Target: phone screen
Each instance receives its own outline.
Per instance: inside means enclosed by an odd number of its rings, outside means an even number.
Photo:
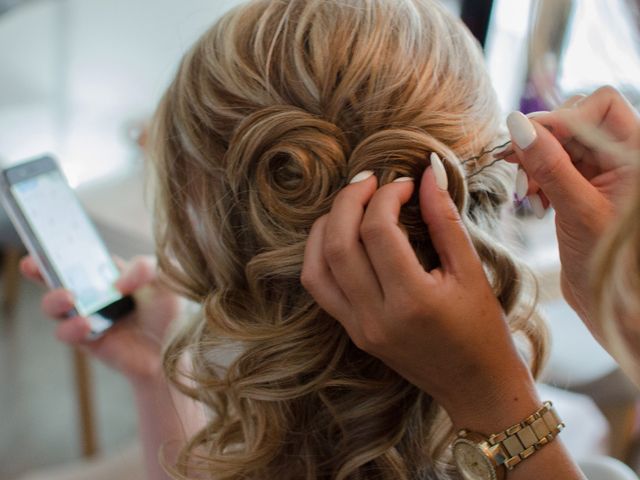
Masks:
[[[52,170],[10,185],[14,197],[64,288],[74,293],[76,308],[81,315],[87,316],[120,299],[122,295],[113,285],[120,275],[96,230],[60,171]]]

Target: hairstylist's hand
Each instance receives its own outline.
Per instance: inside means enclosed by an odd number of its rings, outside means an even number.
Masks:
[[[142,382],[154,380],[161,370],[161,345],[169,324],[177,317],[179,310],[179,301],[176,295],[159,284],[157,280],[155,263],[151,258],[139,257],[128,264],[119,265],[123,273],[116,286],[124,294],[132,294],[136,302],[136,309],[126,317],[121,319],[101,337],[93,341],[86,340],[90,330],[86,318],[80,317],[67,318],[66,314],[73,308],[73,298],[71,293],[62,289],[53,290],[46,293],[42,300],[42,309],[46,315],[58,321],[56,335],[59,340],[70,345],[82,348],[111,367],[119,371],[133,382]],[[39,283],[43,283],[41,275],[35,262],[31,257],[25,257],[21,263],[21,270],[26,277]]]
[[[414,182],[391,183],[378,189],[375,177],[348,186],[337,196],[330,213],[316,222],[308,239],[301,282],[323,309],[340,322],[358,347],[379,358],[411,382],[434,397],[448,412],[457,426],[487,431],[498,430],[536,410],[539,405],[528,369],[517,354],[500,305],[493,293],[476,252],[447,191],[437,187],[433,171],[430,167],[423,178],[420,196],[422,214],[443,266],[430,272],[425,271],[398,223],[401,206],[409,200],[414,189]],[[500,410],[500,417],[491,417]],[[508,415],[515,405],[513,416]]]
[[[638,154],[640,147],[640,119],[637,113],[620,93],[610,87],[604,87],[587,97],[574,97],[556,111],[535,116],[532,122],[520,113],[511,114],[508,121],[516,153],[510,160],[517,161],[528,175],[528,195],[540,215],[550,203],[556,210],[556,222],[562,268],[563,294],[596,336],[600,338],[600,327],[594,324],[590,311],[589,265],[594,248],[602,235],[615,220],[620,208],[634,188],[638,188],[638,178],[630,157]],[[604,148],[603,135],[613,141],[615,152]]]

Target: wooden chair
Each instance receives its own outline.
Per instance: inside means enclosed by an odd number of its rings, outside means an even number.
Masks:
[[[21,258],[24,254],[24,249],[20,240],[13,227],[2,210],[0,210],[0,254],[2,258],[2,264],[0,272],[2,287],[2,301],[1,310],[7,326],[11,327],[14,318],[19,296],[20,282],[19,263]]]

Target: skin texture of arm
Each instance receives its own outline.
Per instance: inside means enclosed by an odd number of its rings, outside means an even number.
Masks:
[[[342,324],[358,347],[379,358],[418,387],[432,395],[449,413],[456,429],[465,428],[487,434],[496,433],[526,418],[541,406],[531,374],[517,352],[499,303],[493,294],[476,252],[447,191],[438,187],[432,168],[428,168],[423,177],[420,194],[422,215],[442,264],[441,268],[428,272],[423,269],[398,223],[400,207],[410,199],[414,186],[413,182],[392,183],[378,189],[375,177],[347,186],[337,197],[330,213],[315,224],[308,241],[302,275],[303,284],[321,306]],[[545,479],[572,480],[584,477],[563,446],[561,438],[557,438],[509,474],[512,480]],[[492,342],[486,341],[486,331],[491,332]]]
[[[202,406],[170,386],[165,380],[164,375],[160,374],[143,382],[139,381],[133,384],[139,423],[139,432],[144,452],[147,476],[148,480],[169,480],[174,477],[168,475],[163,465],[171,466],[175,464],[177,456],[185,441],[206,424],[206,418]]]

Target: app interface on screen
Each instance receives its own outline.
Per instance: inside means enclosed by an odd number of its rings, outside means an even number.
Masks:
[[[75,195],[59,171],[52,171],[12,185],[13,194],[25,215],[41,246],[64,286],[74,294],[78,311],[83,315],[91,314],[120,298],[122,294],[113,286],[119,274],[103,243]]]

